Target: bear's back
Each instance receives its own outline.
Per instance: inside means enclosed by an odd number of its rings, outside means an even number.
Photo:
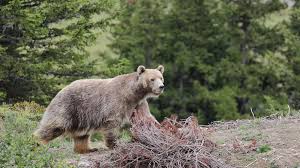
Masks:
[[[61,109],[65,109],[72,108],[72,107],[76,108],[76,106],[80,105],[85,102],[88,101],[94,97],[97,93],[101,93],[100,89],[107,83],[112,79],[83,79],[81,80],[77,80],[73,82],[65,87],[60,91],[58,93],[52,100],[47,109],[47,111],[57,111]]]

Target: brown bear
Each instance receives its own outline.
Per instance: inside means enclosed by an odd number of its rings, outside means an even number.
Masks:
[[[147,101],[147,97],[157,97],[164,91],[164,81],[163,77],[164,67],[161,65],[154,69],[147,69],[143,66],[139,66],[136,72],[117,76],[113,78],[105,79],[87,79],[75,81],[61,90],[53,99],[47,108],[39,125],[39,127],[34,134],[41,142],[45,144],[62,134],[71,136],[74,140],[74,151],[78,153],[87,153],[97,150],[89,148],[89,139],[91,134],[96,131],[103,131],[107,146],[111,149],[114,145],[116,136],[118,131],[124,123],[128,123],[133,112],[137,109],[143,109],[143,115],[150,117],[156,122],[155,118],[150,113]]]

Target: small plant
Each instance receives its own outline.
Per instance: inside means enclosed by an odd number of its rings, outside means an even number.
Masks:
[[[11,108],[11,110],[19,112],[23,112],[38,113],[43,113],[45,109],[46,108],[38,104],[33,101],[29,102],[25,101],[23,102],[19,102],[14,104]]]
[[[266,112],[267,114],[265,115],[269,115],[286,116],[290,111],[290,107],[286,104],[280,102],[269,96],[264,96],[264,98],[266,102]]]
[[[265,153],[272,150],[270,146],[268,144],[264,144],[266,145],[263,145],[258,148],[257,147],[257,152],[260,153]]]
[[[0,137],[0,168],[5,167],[30,167],[34,168],[51,167],[68,167],[62,159],[62,155],[60,154],[49,152],[49,146],[38,145],[32,134],[37,125],[37,121],[28,118],[29,115],[24,115],[18,112],[12,111],[7,108],[6,112],[2,114],[4,117],[2,121],[3,123],[1,132]]]
[[[131,134],[129,130],[122,130],[120,137],[120,139],[124,141],[125,142],[130,142],[132,139]]]

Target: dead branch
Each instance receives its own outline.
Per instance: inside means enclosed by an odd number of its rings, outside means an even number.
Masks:
[[[222,162],[221,160],[211,154],[216,146],[213,142],[207,139],[209,132],[207,128],[199,127],[197,119],[193,116],[181,121],[176,121],[177,117],[166,118],[164,121],[159,124],[152,119],[143,117],[139,111],[135,111],[135,113],[131,119],[132,125],[131,131],[133,138],[133,142],[127,143],[123,142],[119,142],[114,150],[110,154],[105,157],[103,157],[101,162],[100,167],[116,167],[133,168],[146,167],[169,168],[224,168],[230,167]]]

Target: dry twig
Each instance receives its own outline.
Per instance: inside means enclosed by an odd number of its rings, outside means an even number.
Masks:
[[[137,167],[177,168],[221,168],[230,167],[223,163],[216,157],[211,154],[216,145],[211,141],[206,138],[209,133],[208,129],[199,127],[197,119],[194,117],[190,117],[182,121],[177,121],[175,116],[168,118],[159,124],[149,118],[138,115],[140,111],[136,111],[134,116],[132,118],[132,126],[131,130],[133,138],[133,142],[127,143],[123,142],[119,142],[114,150],[109,155],[102,159],[100,167],[124,167],[128,168]]]

